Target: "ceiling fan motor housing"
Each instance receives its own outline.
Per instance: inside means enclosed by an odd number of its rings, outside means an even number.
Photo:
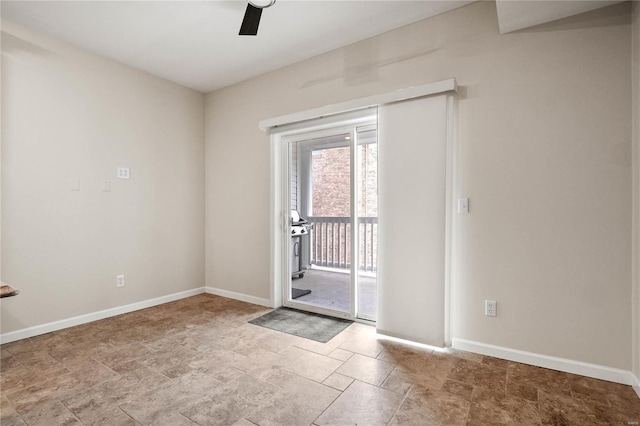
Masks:
[[[257,8],[267,8],[275,4],[276,0],[249,0],[250,4]]]

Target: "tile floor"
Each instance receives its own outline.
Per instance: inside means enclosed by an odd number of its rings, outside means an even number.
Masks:
[[[1,346],[0,394],[1,402],[0,425],[174,425],[473,425],[630,425],[640,421],[640,400],[630,387],[459,351],[434,351],[407,346],[377,337],[371,327],[355,323],[325,345],[246,323],[269,309],[211,295],[199,296]]]

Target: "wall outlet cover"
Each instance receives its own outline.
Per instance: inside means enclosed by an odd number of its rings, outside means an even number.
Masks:
[[[488,316],[493,316],[493,317],[497,316],[497,301],[485,300],[485,315]]]

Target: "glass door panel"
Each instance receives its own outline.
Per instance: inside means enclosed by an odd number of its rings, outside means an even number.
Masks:
[[[293,136],[287,142],[288,186],[288,199],[290,243],[289,272],[285,288],[284,306],[353,319],[375,320],[377,311],[377,243],[378,221],[377,171],[377,133],[375,121],[371,120],[364,126],[353,125]]]
[[[351,242],[351,196],[352,190],[350,169],[351,161],[350,145],[351,133],[339,133],[320,138],[289,143],[290,182],[292,218],[291,277],[289,301],[348,314],[352,313]],[[301,225],[308,231],[303,231],[299,226],[298,216],[309,223]]]

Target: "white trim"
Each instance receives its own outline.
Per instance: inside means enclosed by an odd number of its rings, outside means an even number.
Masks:
[[[282,306],[282,283],[281,270],[280,266],[282,261],[281,246],[282,240],[280,234],[283,221],[280,203],[275,201],[282,197],[281,191],[281,150],[282,136],[278,134],[273,134],[270,138],[271,143],[270,152],[270,177],[269,220],[270,248],[269,252],[270,258],[270,307],[275,308]]]
[[[370,106],[370,107],[347,111],[340,112],[326,116],[320,116],[310,119],[270,128],[271,135],[279,135],[283,137],[288,137],[287,142],[296,141],[298,136],[303,135],[302,140],[321,138],[326,132],[339,127],[358,127],[370,121],[374,121],[377,116],[377,106]]]
[[[636,391],[639,395],[640,385],[637,378],[629,371],[605,366],[529,352],[513,349],[477,342],[454,338],[452,341],[453,348],[522,363],[560,371],[628,385],[633,385]]]
[[[207,294],[211,294],[220,296],[241,301],[257,305],[271,308],[272,304],[269,299],[261,298],[231,291],[227,290],[210,287],[205,287],[205,291]]]
[[[632,386],[634,390],[640,399],[640,380],[636,375],[631,372],[630,373],[632,380]]]
[[[11,342],[36,336],[87,323],[131,312],[194,296],[206,292],[203,286],[198,288],[138,302],[78,316],[40,325],[6,333],[0,335],[0,343],[4,344]]]
[[[350,131],[350,153],[349,162],[350,174],[349,178],[350,182],[350,218],[351,238],[349,250],[351,257],[350,292],[350,318],[356,318],[359,304],[358,300],[357,283],[360,260],[359,240],[360,234],[358,201],[359,191],[359,184],[358,180],[359,176],[357,135],[356,128],[352,127]],[[377,181],[376,183],[376,193],[377,191]],[[375,123],[377,127],[377,119]],[[345,250],[345,258],[346,256],[346,248]]]
[[[272,128],[288,124],[297,123],[350,111],[397,102],[409,99],[427,96],[449,92],[457,92],[457,84],[456,79],[452,78],[417,86],[409,87],[382,94],[374,95],[370,96],[299,112],[263,120],[259,122],[259,128],[265,131]]]
[[[451,299],[452,275],[452,264],[454,257],[454,224],[457,224],[458,217],[454,215],[454,201],[456,194],[458,170],[457,169],[457,148],[455,134],[455,115],[456,97],[450,94],[447,97],[447,122],[446,139],[445,196],[445,242],[444,295],[444,346],[450,346],[452,335],[451,319],[452,303]]]

